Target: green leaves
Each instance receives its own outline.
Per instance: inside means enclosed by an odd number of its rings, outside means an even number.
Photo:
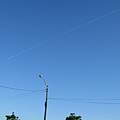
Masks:
[[[82,120],[82,117],[80,116],[75,116],[75,113],[70,113],[70,116],[65,118],[67,119],[65,120]]]

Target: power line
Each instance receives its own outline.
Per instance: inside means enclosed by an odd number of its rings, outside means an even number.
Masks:
[[[120,100],[119,98],[117,99],[110,99],[112,98],[108,99],[85,99],[73,98],[58,98],[52,97],[54,98],[50,98],[48,99],[61,100],[69,100],[73,101],[74,99],[74,101],[87,100],[91,101],[92,100],[101,101],[110,100],[108,101],[115,100]]]
[[[28,92],[30,93],[20,94],[15,95],[4,97],[0,97],[0,101],[11,100],[12,99],[16,99],[24,97],[26,97],[36,94],[40,94],[37,92],[32,93]]]
[[[63,101],[72,102],[76,102],[85,103],[98,104],[120,104],[120,102],[108,102],[109,101],[117,101],[115,100],[120,101],[120,99],[77,99],[63,98],[49,98],[47,99],[54,100]],[[103,102],[103,101],[107,101],[107,102]],[[101,101],[102,101],[102,102],[101,103]]]
[[[112,98],[108,99],[83,99],[75,98],[77,99],[73,98],[62,98],[52,97],[47,99],[54,100],[62,101],[73,102],[87,103],[98,104],[120,104],[120,102],[109,102],[112,101],[120,101],[119,97],[118,99],[110,99]],[[34,93],[42,91],[43,92],[45,92],[45,88],[44,90],[34,90],[22,89],[10,87],[5,86],[1,85],[0,86],[2,88],[14,90],[21,91],[30,92],[34,92]],[[5,99],[6,100],[13,99],[21,97],[25,97],[29,95],[32,95],[30,94],[26,93],[28,94],[17,95],[15,96],[11,96]],[[0,100],[1,102],[1,97]],[[106,102],[103,102],[104,101]]]
[[[15,90],[19,91],[23,91],[26,92],[24,91],[29,92],[27,91],[32,92],[37,92],[41,91],[45,92],[45,88],[44,90],[34,90],[22,89],[10,87],[5,86],[1,85],[0,86],[1,87],[7,89]]]

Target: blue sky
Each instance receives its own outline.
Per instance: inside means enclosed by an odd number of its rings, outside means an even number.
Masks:
[[[35,92],[29,91],[14,90],[2,87],[2,86],[27,90],[44,90],[45,88],[44,81],[38,77],[41,73],[44,77],[49,87],[49,93],[47,117],[48,120],[64,120],[72,112],[82,116],[83,120],[107,120],[105,119],[114,120],[120,119],[119,111],[120,107],[120,94],[119,96],[120,88],[119,86],[120,82],[120,41],[120,1],[118,0],[66,0],[26,0],[0,0],[0,77],[0,119],[4,120],[6,114],[10,114],[14,111],[20,118],[22,120],[34,119],[39,120],[43,119],[45,95],[44,91]]]

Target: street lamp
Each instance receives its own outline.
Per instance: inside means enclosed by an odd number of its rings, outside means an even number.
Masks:
[[[46,120],[46,116],[47,108],[48,96],[48,84],[47,86],[46,81],[42,75],[39,75],[39,77],[43,79],[46,87],[46,96],[45,107],[44,116],[44,120]]]

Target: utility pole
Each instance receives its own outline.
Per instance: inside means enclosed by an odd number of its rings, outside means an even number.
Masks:
[[[41,75],[38,76],[43,79],[46,87],[46,94],[45,107],[44,116],[44,120],[46,120],[46,116],[47,108],[48,96],[48,85],[47,85],[45,80],[43,76]]]
[[[44,119],[45,120],[46,120],[46,116],[47,108],[48,96],[48,86],[46,86],[46,97],[45,106]]]

